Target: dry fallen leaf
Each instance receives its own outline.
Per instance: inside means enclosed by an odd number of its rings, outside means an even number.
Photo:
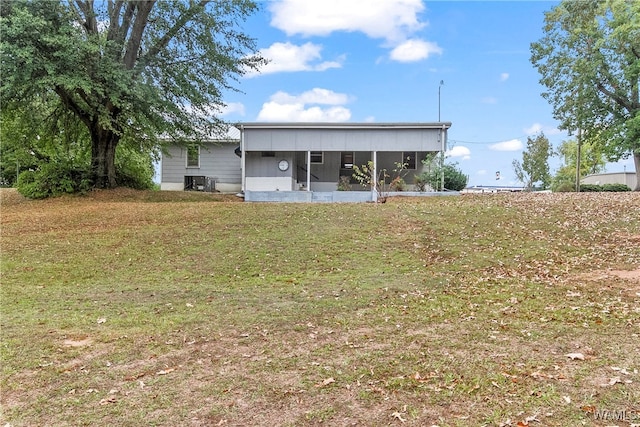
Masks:
[[[106,318],[99,318],[98,320],[97,318],[97,322],[98,324],[102,324],[106,322]]]
[[[565,355],[572,360],[585,360],[585,358],[584,354],[580,353],[569,353]]]
[[[331,377],[324,380],[319,384],[316,385],[316,387],[321,387],[326,386],[330,384],[335,382],[335,379]]]
[[[630,375],[630,371],[629,373],[625,368],[614,367],[611,367],[612,370],[617,371],[624,375]]]
[[[397,412],[392,413],[391,415],[392,417],[397,419],[402,423],[406,422],[406,419],[403,418],[401,413],[396,411]]]
[[[620,377],[613,377],[605,384],[601,384],[602,387],[612,386],[618,383],[620,383],[622,382]]]
[[[171,372],[175,371],[175,368],[167,368],[169,369],[162,370],[157,372],[157,375],[165,375]]]
[[[106,405],[111,403],[115,403],[116,402],[116,398],[114,396],[110,396],[110,397],[100,400],[99,404],[102,405]]]

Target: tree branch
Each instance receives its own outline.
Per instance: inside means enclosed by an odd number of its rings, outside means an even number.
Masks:
[[[142,41],[142,37],[148,20],[148,16],[155,4],[156,0],[149,0],[142,2],[136,2],[135,4],[137,11],[131,32],[131,33],[124,56],[124,64],[126,69],[132,69],[136,62]]]
[[[65,89],[60,86],[55,86],[54,90],[58,95],[63,103],[65,105],[84,123],[85,123],[89,128],[92,122],[92,116],[80,107],[76,101],[73,98]]]
[[[75,0],[75,4],[76,4],[78,8],[83,14],[82,19],[85,22],[82,22],[83,27],[85,28],[88,34],[98,34],[98,29],[96,15],[94,11],[94,4],[93,0]],[[79,14],[75,8],[74,9],[79,16]],[[71,4],[72,8],[74,6]]]
[[[194,4],[183,14],[180,17],[170,29],[157,41],[155,45],[150,48],[140,59],[139,63],[143,64],[141,67],[160,52],[171,40],[179,31],[182,28],[198,13],[203,10],[206,5],[211,0],[200,0],[198,3]]]
[[[599,91],[607,96],[613,100],[617,104],[631,113],[633,110],[633,105],[626,99],[618,95],[612,91],[606,88],[602,83],[598,82],[596,86]]]
[[[107,33],[107,40],[115,40],[117,35],[120,28],[119,23],[119,19],[120,11],[123,5],[123,1],[119,0],[114,3],[113,0],[109,0],[107,8],[110,22],[109,27]]]
[[[114,32],[108,40],[114,40],[118,46],[124,45],[124,41],[129,33],[131,22],[131,20],[134,15],[136,7],[136,2],[129,2],[125,11],[122,18],[122,24],[116,28]],[[114,10],[114,14],[109,16],[111,21],[119,22],[119,18],[120,8]]]

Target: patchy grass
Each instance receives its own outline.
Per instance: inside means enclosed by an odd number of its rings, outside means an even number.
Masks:
[[[640,422],[640,277],[640,194],[515,194],[391,200],[385,204],[248,204],[215,195],[120,191],[29,202],[9,190],[2,190],[1,396],[3,425],[192,425],[428,425],[451,426],[486,425],[607,425],[625,410],[621,426]]]

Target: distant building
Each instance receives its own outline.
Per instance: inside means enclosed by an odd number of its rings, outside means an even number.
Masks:
[[[603,173],[590,175],[585,177],[581,180],[581,184],[593,184],[597,185],[610,184],[623,184],[629,186],[633,191],[637,184],[637,178],[635,172],[614,172],[612,173]]]
[[[461,193],[491,193],[514,192],[521,192],[525,190],[524,186],[498,186],[482,185],[474,186],[468,187],[461,191]]]

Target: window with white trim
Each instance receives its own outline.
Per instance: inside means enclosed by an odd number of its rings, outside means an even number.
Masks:
[[[323,162],[323,152],[321,151],[311,151],[310,154],[310,162],[313,164],[322,164]]]
[[[200,166],[200,147],[198,146],[189,146],[188,148],[187,146],[187,151],[186,166],[189,168],[199,168]]]

